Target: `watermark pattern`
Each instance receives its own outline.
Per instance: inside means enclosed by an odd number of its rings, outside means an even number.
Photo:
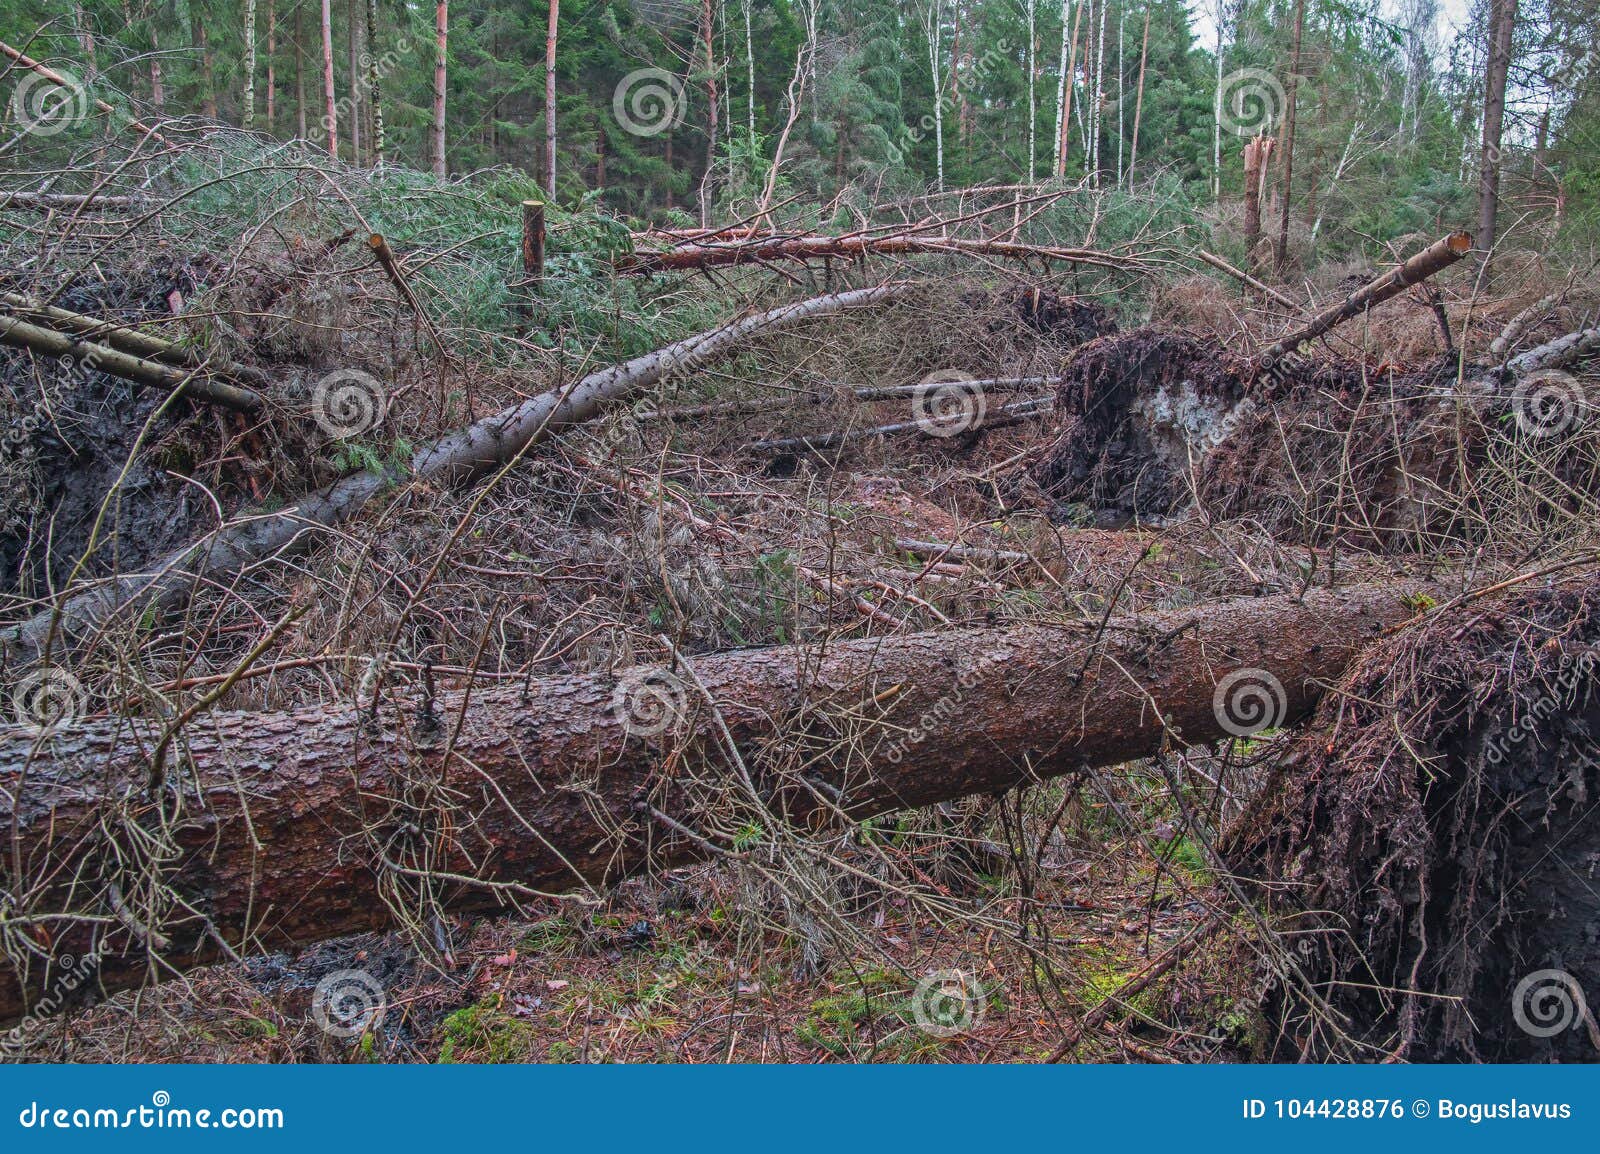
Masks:
[[[85,86],[71,73],[59,72],[61,83],[37,73],[30,73],[17,83],[10,102],[12,115],[24,132],[40,136],[53,136],[82,123],[89,115],[91,99]]]
[[[670,672],[660,669],[629,670],[623,675],[614,689],[611,701],[611,711],[630,735],[647,738],[658,736],[675,727],[687,713],[687,697],[683,681]]]
[[[361,435],[382,423],[387,410],[387,394],[383,384],[370,374],[358,369],[342,369],[328,374],[318,381],[313,393],[313,414],[319,426],[332,438],[342,440]]]
[[[1576,658],[1564,653],[1561,659],[1562,669],[1555,679],[1561,693],[1549,692],[1543,694],[1530,704],[1505,733],[1498,735],[1486,744],[1484,755],[1489,764],[1499,765],[1536,731],[1536,727],[1557,711],[1572,695],[1580,680],[1591,676],[1600,658],[1592,652],[1584,652]]]
[[[1218,723],[1224,731],[1236,737],[1247,738],[1281,725],[1287,714],[1287,702],[1285,690],[1278,678],[1265,669],[1253,667],[1233,671],[1219,681],[1213,694],[1213,712]]]
[[[63,954],[52,960],[56,975],[45,993],[33,1006],[30,1012],[0,1038],[0,1053],[13,1057],[22,1055],[29,1034],[64,1007],[70,995],[85,984],[98,969],[101,960],[97,953],[90,953],[79,958]]]
[[[1551,369],[1532,372],[1517,382],[1512,395],[1513,414],[1520,430],[1531,437],[1542,438],[1558,435],[1583,419],[1586,400],[1582,387],[1574,376],[1563,371]]]
[[[981,1022],[986,1007],[986,994],[977,977],[961,969],[943,969],[928,974],[918,982],[912,993],[910,1001],[913,1020],[923,1032],[935,1037],[946,1038],[972,1032]]]
[[[1541,969],[1524,976],[1514,988],[1511,999],[1512,1016],[1518,1027],[1531,1037],[1550,1038],[1586,1021],[1589,1013],[1582,987],[1572,975],[1558,969]]]
[[[306,134],[314,140],[325,142],[340,121],[348,122],[354,115],[358,100],[370,100],[370,93],[393,73],[411,53],[414,44],[408,36],[402,35],[396,43],[375,60],[368,51],[361,52],[358,59],[359,79],[351,88],[337,98],[332,116],[325,112],[316,123],[321,132],[311,131]]]
[[[655,66],[630,72],[620,80],[614,91],[612,103],[613,114],[619,125],[629,134],[646,138],[656,136],[681,124],[686,111],[683,81],[669,71]]]
[[[910,152],[928,138],[937,128],[940,120],[928,112],[922,115],[914,124],[904,126],[899,138],[888,146],[889,162],[896,165],[906,163]],[[965,91],[983,83],[989,72],[1001,63],[1008,60],[1014,46],[1007,40],[1001,39],[973,64],[969,78],[964,74],[962,85]],[[948,118],[957,105],[955,85],[942,87],[937,99],[941,117]]]
[[[1280,118],[1286,105],[1286,93],[1279,79],[1272,72],[1257,68],[1235,70],[1223,78],[1217,99],[1221,128],[1238,136],[1251,136],[1267,129]]]
[[[86,384],[91,374],[97,371],[106,351],[102,346],[90,345],[82,358],[66,353],[55,360],[60,371],[44,389],[42,394],[29,412],[9,425],[0,444],[5,456],[12,457],[19,455],[34,435],[66,407],[64,403],[69,390]]]
[[[37,670],[25,677],[13,688],[11,696],[12,715],[15,723],[34,735],[48,736],[76,722],[86,711],[87,694],[81,682],[67,670],[52,667]]]
[[[383,1019],[388,1007],[384,988],[375,977],[364,969],[341,969],[325,975],[314,989],[311,1010],[312,1018],[319,1028],[332,1037],[344,1039],[359,1037]]]
[[[975,377],[959,370],[939,370],[923,378],[912,397],[913,420],[921,432],[931,437],[950,438],[980,427],[987,412],[987,398],[984,389],[973,384]]]
[[[1003,650],[984,657],[980,662],[958,674],[955,687],[943,695],[921,714],[908,732],[889,745],[884,752],[885,758],[892,764],[899,764],[911,749],[926,739],[928,735],[955,715],[964,701],[967,693],[980,684],[989,669],[996,664],[1004,664],[1009,655]]]

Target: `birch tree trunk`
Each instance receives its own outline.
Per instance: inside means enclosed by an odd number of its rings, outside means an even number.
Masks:
[[[360,29],[363,23],[358,17],[360,0],[347,0],[347,61],[349,80],[349,108],[351,151],[351,163],[357,166],[361,165],[362,143],[362,92],[364,75],[360,65]]]
[[[275,130],[276,97],[275,92],[276,74],[275,70],[276,36],[276,0],[267,0],[267,30],[265,100],[265,127],[268,134]]]
[[[385,133],[381,92],[382,79],[377,48],[379,42],[377,0],[366,0],[366,34],[368,53],[367,79],[372,120],[372,155],[374,168],[382,168],[385,158]]]
[[[1026,15],[1028,42],[1026,55],[1028,103],[1028,183],[1033,184],[1036,180],[1036,132],[1037,128],[1036,61],[1036,12],[1037,0],[1027,0]]]
[[[241,125],[247,132],[253,127],[255,98],[256,44],[256,0],[246,0],[244,14],[244,74],[243,105],[241,115]]]

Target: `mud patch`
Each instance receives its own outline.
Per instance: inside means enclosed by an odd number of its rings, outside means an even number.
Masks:
[[[139,388],[68,358],[42,357],[23,349],[3,348],[0,354],[7,431],[0,449],[0,590],[23,597],[39,597],[72,577],[89,578],[136,569],[214,526],[217,504],[232,509],[248,490],[249,463],[245,455],[234,451],[246,432],[242,418],[180,400],[168,405],[165,391]],[[201,292],[208,265],[190,263],[168,269],[78,282],[55,298],[61,308],[130,322],[170,316],[173,303]]]

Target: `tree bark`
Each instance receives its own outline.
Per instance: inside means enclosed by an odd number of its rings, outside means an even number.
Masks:
[[[1351,295],[1346,300],[1316,316],[1308,325],[1282,338],[1262,354],[1262,364],[1267,365],[1306,342],[1320,336],[1344,321],[1397,295],[1409,286],[1419,283],[1459,260],[1472,249],[1473,239],[1471,233],[1455,232],[1439,240]]]
[[[719,120],[717,71],[714,47],[714,25],[712,0],[702,0],[702,33],[706,57],[705,64],[707,71],[706,87],[708,104],[707,150],[704,170],[699,188],[699,214],[702,228],[709,225],[710,203],[710,183],[714,172],[719,132]]]
[[[324,100],[324,126],[327,136],[327,148],[330,156],[337,157],[338,152],[337,115],[335,90],[331,0],[321,0],[321,24]]]
[[[380,168],[384,165],[385,133],[381,94],[381,76],[377,46],[379,42],[377,0],[367,0],[365,13],[368,56],[367,78],[372,122],[372,158],[374,168]]]
[[[1255,271],[1260,271],[1259,249],[1261,236],[1261,198],[1268,164],[1275,142],[1272,138],[1259,136],[1247,141],[1243,151],[1244,177],[1244,209],[1243,230],[1247,261]]]
[[[1283,136],[1283,169],[1280,225],[1274,253],[1274,273],[1280,280],[1283,276],[1287,260],[1288,234],[1291,210],[1294,148],[1298,82],[1301,65],[1301,51],[1304,16],[1304,0],[1296,0],[1289,76]]]
[[[265,100],[265,128],[268,133],[274,132],[276,106],[275,89],[276,15],[275,0],[267,0],[267,36],[266,59]]]
[[[71,357],[84,369],[107,373],[146,386],[180,391],[189,396],[245,412],[259,411],[264,401],[255,391],[199,376],[196,368],[180,368],[150,360],[104,345],[92,343],[8,316],[0,316],[0,344],[26,348],[43,355],[61,358]]]
[[[459,485],[476,480],[565,428],[600,415],[607,406],[676,373],[694,370],[755,334],[895,299],[907,290],[902,285],[887,285],[812,298],[750,315],[615,366],[593,372],[568,387],[543,393],[445,436],[418,450],[407,465],[393,470],[368,470],[348,476],[283,509],[224,526],[153,564],[151,572],[119,575],[85,592],[67,596],[49,610],[6,630],[1,641],[22,651],[16,658],[48,652],[49,642],[81,638],[109,622],[115,614],[167,609],[184,601],[201,582],[224,582],[258,560],[302,548],[317,528],[338,525],[355,514],[376,494],[407,480],[432,478]]]
[[[1480,154],[1479,224],[1477,242],[1483,254],[1480,283],[1485,290],[1490,286],[1491,260],[1496,234],[1499,185],[1502,156],[1501,147],[1506,87],[1518,0],[1491,0],[1483,127]]]
[[[438,0],[436,8],[436,55],[433,91],[433,172],[440,180],[448,177],[445,148],[445,121],[447,70],[448,16],[448,0]]]
[[[255,98],[256,44],[256,0],[246,0],[244,16],[244,34],[245,44],[243,105],[240,125],[247,131],[253,127]]]
[[[559,0],[549,0],[549,7],[546,49],[545,102],[546,132],[546,194],[553,202],[556,194],[556,155],[557,133],[556,88],[557,39],[559,18]]]
[[[213,713],[188,726],[180,764],[152,772],[149,755],[161,742],[160,724],[127,719],[83,720],[37,740],[11,726],[0,734],[0,827],[11,832],[0,880],[10,897],[11,956],[0,976],[0,1022],[14,1022],[52,983],[47,956],[98,956],[97,988],[108,992],[145,984],[239,952],[287,949],[396,922],[391,906],[472,913],[503,911],[519,897],[610,884],[654,865],[745,853],[716,829],[731,807],[761,814],[766,826],[826,827],[1215,740],[1257,721],[1236,682],[1274,688],[1267,724],[1293,724],[1367,640],[1413,614],[1408,589],[1393,584],[1239,600],[1092,627],[1041,625],[959,630],[705,656],[685,666],[548,678],[523,686],[292,713]],[[814,743],[827,713],[872,720],[855,732],[850,757],[785,757],[793,742]],[[630,703],[653,695],[666,709],[644,734]]]
[[[361,122],[362,118],[362,93],[363,71],[360,66],[360,31],[361,23],[358,17],[358,0],[347,0],[346,10],[347,20],[347,65],[349,77],[349,115],[352,164],[359,166],[361,162],[362,142]]]
[[[724,240],[715,239],[712,233],[704,240],[691,233],[683,235],[676,247],[660,252],[636,251],[616,257],[612,266],[621,274],[639,274],[669,271],[688,271],[750,263],[766,263],[779,260],[809,260],[827,257],[855,258],[867,255],[902,255],[922,253],[938,253],[1021,260],[1056,260],[1125,270],[1140,266],[1140,260],[1099,250],[1040,246],[1000,240],[974,240],[940,236],[828,236],[762,235]],[[675,237],[671,234],[644,233],[634,237],[636,243]]]
[[[1137,159],[1139,135],[1142,116],[1142,107],[1145,84],[1151,12],[1148,6],[1145,12],[1137,87],[1136,104],[1127,174],[1127,185],[1132,190]]]

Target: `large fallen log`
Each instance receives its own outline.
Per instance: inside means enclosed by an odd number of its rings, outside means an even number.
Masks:
[[[1141,268],[1139,258],[1100,250],[1027,244],[1011,241],[900,234],[876,237],[863,235],[842,236],[769,234],[723,239],[686,239],[663,251],[638,250],[615,257],[613,267],[622,274],[699,270],[737,265],[830,258],[856,259],[869,255],[957,254],[972,257],[1084,264],[1127,271]],[[639,245],[661,240],[662,236],[646,233],[634,238]]]
[[[0,827],[10,832],[0,866],[7,962],[0,974],[0,1021],[14,1021],[51,989],[63,955],[98,958],[96,987],[109,992],[160,979],[241,951],[280,950],[397,922],[395,911],[502,911],[519,896],[605,885],[657,864],[761,851],[714,832],[731,807],[758,805],[764,822],[815,827],[938,802],[1296,721],[1367,640],[1413,613],[1407,587],[1395,584],[1246,599],[1089,626],[1034,624],[725,653],[683,665],[561,677],[455,695],[288,713],[216,713],[197,719],[161,765],[162,722],[118,719],[79,721],[41,738],[11,726],[0,732]],[[847,733],[830,753],[828,733]]]
[[[1464,257],[1472,249],[1472,235],[1459,230],[1444,237],[1399,264],[1337,304],[1317,315],[1305,326],[1286,335],[1262,353],[1260,362],[1266,367],[1310,340],[1326,333],[1338,325],[1395,296],[1409,287],[1425,280]]]
[[[464,485],[511,461],[531,447],[567,427],[598,417],[607,406],[676,373],[693,370],[754,335],[812,319],[889,301],[907,291],[907,286],[895,284],[819,296],[750,315],[623,363],[593,372],[568,386],[542,393],[419,448],[405,467],[370,469],[347,476],[283,509],[232,522],[155,563],[148,572],[117,575],[9,629],[0,639],[25,660],[44,652],[53,637],[70,641],[98,629],[120,613],[139,616],[151,609],[166,610],[186,599],[198,584],[224,582],[257,560],[303,546],[309,533],[347,521],[377,493],[407,480],[432,479]]]

